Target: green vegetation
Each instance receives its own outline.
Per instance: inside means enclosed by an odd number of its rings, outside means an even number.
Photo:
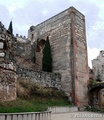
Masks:
[[[8,28],[8,30],[12,35],[13,33],[13,31],[12,22],[11,20]]]
[[[52,60],[51,51],[51,47],[49,42],[49,38],[47,36],[47,39],[45,43],[45,46],[43,52],[42,66],[43,71],[52,72]]]
[[[17,84],[17,92],[18,98],[16,100],[5,102],[0,102],[0,112],[2,113],[6,112],[4,113],[12,112],[10,113],[17,112],[31,112],[46,111],[49,106],[69,106],[71,105],[69,101],[68,100],[68,99],[64,93],[64,92],[58,90],[54,88],[45,87],[39,84],[40,83],[35,84],[37,83],[32,83],[32,82],[21,79],[20,79]]]
[[[102,109],[98,109],[91,106],[88,106],[86,109],[87,111],[96,112],[104,113],[104,108]]]
[[[7,102],[1,102],[0,105],[0,113],[8,113],[23,112],[33,112],[46,111],[49,105],[50,106],[69,106],[70,104],[67,100],[63,99],[55,98],[51,99],[53,98],[40,98],[36,96],[37,97],[32,98],[32,101],[31,99],[29,100],[18,98],[16,100]]]
[[[97,85],[103,83],[104,83],[104,82],[100,82],[94,79],[91,79],[89,85],[91,87],[95,85]]]
[[[90,85],[92,86],[98,83],[96,80],[92,79],[90,81]]]

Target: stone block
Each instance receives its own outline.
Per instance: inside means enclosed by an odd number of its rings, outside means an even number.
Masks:
[[[5,53],[3,51],[1,54],[0,52],[0,57],[4,57],[5,55]]]
[[[0,49],[3,49],[4,45],[4,43],[2,42],[0,42]]]

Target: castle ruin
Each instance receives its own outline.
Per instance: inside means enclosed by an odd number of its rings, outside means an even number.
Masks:
[[[86,37],[85,20],[85,16],[73,7],[71,7],[66,10],[41,23],[35,26],[31,26],[29,30],[28,31],[28,36],[27,40],[23,40],[27,38],[16,36],[17,39],[14,59],[16,67],[16,72],[19,77],[21,75],[20,74],[28,76],[34,81],[34,80],[36,76],[40,79],[40,81],[44,83],[46,82],[49,86],[56,87],[63,90],[67,95],[68,96],[70,101],[71,101],[77,106],[89,105],[88,104],[88,97],[87,93],[88,91],[87,87],[89,78],[88,69],[87,48]],[[52,52],[52,56],[53,62],[52,61],[53,67],[53,73],[54,79],[53,81],[52,75],[49,75],[50,73],[41,73],[42,69],[42,58],[43,54],[42,51],[44,47],[46,38],[48,36],[49,38]],[[44,81],[41,81],[44,79],[41,79],[44,74],[45,74]],[[59,73],[57,74],[54,73]],[[35,72],[35,76],[34,75]]]
[[[92,60],[92,64],[94,75],[94,79],[97,79],[95,80],[99,79],[99,81],[104,81],[104,50],[101,50],[98,57],[97,58]]]
[[[96,86],[96,90],[93,91],[93,97],[95,94],[95,99],[96,97],[98,101],[98,105],[94,105],[101,108],[104,108],[104,84],[103,86],[104,82],[104,50],[101,50],[99,53],[99,54],[96,59],[93,59],[92,61],[92,65],[94,77],[94,81],[95,79],[97,83],[98,82],[99,87],[100,85],[99,89],[100,87],[99,91],[97,87]],[[94,99],[93,101],[95,101]]]

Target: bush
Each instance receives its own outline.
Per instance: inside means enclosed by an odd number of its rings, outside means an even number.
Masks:
[[[89,85],[92,86],[98,83],[96,80],[92,79],[91,78]]]

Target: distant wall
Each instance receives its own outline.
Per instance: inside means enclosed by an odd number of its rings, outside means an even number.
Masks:
[[[21,36],[23,35],[16,34],[16,36],[15,36],[17,39],[17,41],[24,42],[28,41],[27,40],[26,36]]]

